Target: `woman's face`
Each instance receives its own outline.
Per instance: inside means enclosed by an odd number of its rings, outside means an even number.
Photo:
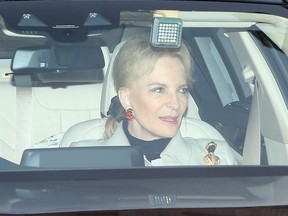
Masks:
[[[129,88],[124,88],[119,91],[120,100],[125,109],[131,107],[134,112],[134,119],[128,123],[128,129],[133,136],[144,140],[152,140],[160,138],[167,138],[175,136],[180,126],[183,115],[186,110],[187,106],[189,92],[188,91],[186,75],[184,67],[182,63],[178,58],[168,57],[162,57],[157,60],[152,72],[148,73],[141,77]]]

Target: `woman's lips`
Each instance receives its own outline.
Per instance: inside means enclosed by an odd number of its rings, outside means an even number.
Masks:
[[[159,118],[161,119],[160,120],[165,123],[168,124],[172,125],[176,125],[178,122],[178,116],[163,116]]]

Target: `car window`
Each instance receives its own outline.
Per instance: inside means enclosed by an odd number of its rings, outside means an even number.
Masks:
[[[3,11],[1,15],[2,25],[0,54],[1,58],[1,89],[8,96],[1,99],[1,113],[3,133],[0,141],[3,149],[2,157],[14,163],[21,163],[23,152],[28,152],[29,157],[35,153],[38,157],[53,154],[63,147],[75,146],[82,147],[95,147],[105,145],[108,138],[106,120],[116,111],[127,111],[121,99],[116,85],[118,81],[113,74],[120,65],[122,71],[126,70],[121,64],[117,65],[117,54],[124,43],[138,36],[151,34],[157,30],[155,20],[162,21],[154,18],[166,11],[137,11],[119,9],[115,16],[105,13],[89,13],[83,24],[61,24],[37,13],[23,13],[17,17],[10,17]],[[228,160],[231,165],[242,165],[243,151],[246,147],[247,131],[250,121],[252,101],[255,91],[260,92],[259,109],[261,120],[261,163],[268,164],[276,159],[274,151],[269,151],[274,142],[286,144],[284,130],[287,124],[282,122],[276,108],[287,102],[286,49],[282,36],[275,36],[274,28],[279,29],[282,35],[286,35],[285,19],[277,16],[252,13],[250,18],[246,13],[227,12],[211,13],[218,22],[213,22],[205,17],[205,12],[191,12],[179,9],[177,17],[170,15],[168,21],[176,25],[180,23],[183,42],[189,51],[192,67],[188,74],[193,81],[191,85],[187,85],[188,93],[185,97],[184,109],[179,114],[180,122],[176,132],[181,131],[181,139],[200,144],[196,149],[199,164],[194,161],[185,165],[205,165],[205,157],[211,153],[216,161],[222,157],[224,165]],[[170,135],[162,135],[155,131],[162,129],[155,124],[151,116],[150,122],[140,117],[137,127],[149,132],[149,138],[168,138],[173,140],[176,134]],[[139,100],[131,104],[143,103],[138,109],[146,112],[146,119],[150,116],[151,103],[152,97],[146,97],[137,92]],[[118,124],[128,128],[126,135],[131,132],[131,121],[125,122],[126,117],[141,112],[133,110],[118,118]],[[162,85],[155,91],[159,97],[171,87],[160,79],[156,82]],[[165,144],[156,158],[155,164],[161,164],[160,152],[172,158],[177,156],[166,152]],[[221,153],[228,149],[228,153],[217,155],[217,150],[209,151],[210,142],[214,142]],[[160,121],[172,122],[177,118],[167,114]],[[274,131],[269,130],[268,123],[273,116]],[[131,63],[141,61],[126,54]],[[161,51],[160,44],[154,45],[151,37],[151,46]],[[179,73],[171,80],[175,82],[182,79]],[[122,140],[108,146],[125,145]],[[143,64],[137,71],[146,70],[147,64]],[[277,90],[280,94],[277,101],[273,100]],[[143,83],[139,81],[135,89],[139,90]],[[131,156],[131,148],[122,152]],[[144,152],[144,159],[148,164],[153,165],[146,157]],[[168,51],[180,49],[166,47]],[[141,74],[129,87],[141,78]],[[186,87],[178,91],[186,92]],[[273,94],[266,89],[274,89]],[[72,23],[78,23],[70,17]],[[272,25],[278,22],[278,28]],[[150,66],[152,75],[154,66]],[[286,163],[284,158],[280,163]],[[45,29],[50,25],[52,29]],[[226,158],[231,155],[232,160]]]
[[[152,210],[148,214],[161,210],[160,215],[169,215],[180,209],[187,215],[191,209],[211,210],[212,214],[221,208],[241,208],[235,213],[241,215],[244,207],[272,206],[274,211],[281,206],[287,207],[288,123],[288,25],[287,2],[278,0],[234,1],[129,1],[109,0],[21,1],[0,1],[0,210],[0,214],[51,214],[55,213],[76,214],[136,214],[138,210]]]
[[[212,38],[198,38],[196,37],[195,39],[203,56],[204,59],[214,83],[215,83],[217,91],[222,103],[223,107],[228,104],[235,101],[238,101],[239,99],[231,79],[229,76],[228,72],[216,48],[211,39]]]

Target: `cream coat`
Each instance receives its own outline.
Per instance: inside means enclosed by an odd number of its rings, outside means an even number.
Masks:
[[[220,159],[220,165],[235,165],[236,163],[230,148],[226,142],[215,140],[207,139],[203,139],[183,138],[179,131],[174,138],[173,137],[167,146],[160,155],[160,159],[153,160],[150,162],[144,157],[146,166],[162,166],[185,165],[205,165],[203,159],[208,153],[205,148],[208,143],[212,141],[217,144],[217,149],[216,147],[215,153]],[[76,142],[71,144],[72,147],[81,146],[130,146],[129,142],[123,130],[122,124],[120,124],[111,138],[105,141],[101,141],[89,140]]]

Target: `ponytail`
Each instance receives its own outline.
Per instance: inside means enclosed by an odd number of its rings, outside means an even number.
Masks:
[[[104,135],[103,135],[105,140],[110,138],[113,135],[117,128],[118,124],[118,123],[115,117],[111,116],[110,115],[107,119],[106,123],[105,124],[105,128]]]
[[[116,130],[119,123],[120,122],[125,118],[125,111],[119,100],[118,96],[116,96],[111,99],[111,103],[108,110],[107,115],[109,116],[105,124],[105,130],[103,135],[104,139],[108,139],[113,135]]]

